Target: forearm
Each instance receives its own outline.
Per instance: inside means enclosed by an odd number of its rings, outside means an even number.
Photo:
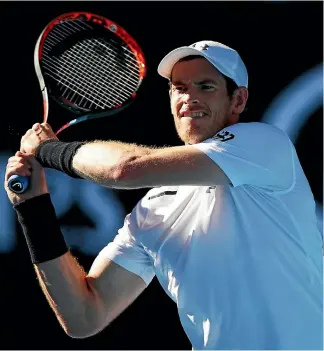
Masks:
[[[98,317],[100,314],[96,312],[100,308],[98,300],[88,284],[86,274],[77,262],[75,258],[69,252],[61,256],[49,261],[34,265],[42,290],[45,295],[59,322],[67,334],[73,337],[86,337],[96,333],[96,325],[98,325]]]
[[[75,337],[85,337],[94,334],[98,329],[102,319],[100,314],[101,308],[101,300],[93,290],[89,286],[86,274],[71,254],[66,243],[55,213],[55,209],[48,193],[30,198],[14,205],[31,257],[31,260],[36,270],[40,284],[50,305],[54,311],[60,323],[68,335]]]
[[[74,171],[80,176],[102,185],[114,188],[124,188],[120,181],[122,172],[126,164],[140,157],[150,154],[154,149],[152,148],[139,146],[134,144],[129,144],[111,141],[95,141],[81,146],[73,158],[72,165]]]

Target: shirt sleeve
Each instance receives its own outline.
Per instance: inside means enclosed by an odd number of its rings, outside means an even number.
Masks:
[[[142,206],[142,200],[136,206],[131,213],[126,216],[123,227],[119,229],[118,233],[112,242],[109,243],[99,254],[104,255],[122,267],[142,278],[147,286],[151,282],[155,275],[155,272],[152,258],[148,253],[140,242],[141,232],[141,227],[146,217],[148,209]]]
[[[264,123],[256,122],[240,123],[224,128],[213,137],[204,141],[204,142],[192,145],[202,151],[216,163],[220,167],[230,180],[233,186],[249,185],[256,186],[271,191],[282,191],[287,190],[292,187],[295,181],[293,161],[292,143],[287,135],[281,130],[273,126]]]

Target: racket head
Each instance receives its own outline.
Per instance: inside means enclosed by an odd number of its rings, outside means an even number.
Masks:
[[[34,65],[42,93],[44,112],[43,122],[47,122],[49,111],[49,100],[52,100],[74,114],[74,118],[60,122],[61,128],[56,132],[57,134],[69,126],[89,119],[114,115],[124,109],[132,103],[142,82],[146,75],[146,63],[143,51],[135,39],[123,28],[116,23],[102,16],[87,12],[69,12],[54,19],[44,28],[37,41],[34,53]]]

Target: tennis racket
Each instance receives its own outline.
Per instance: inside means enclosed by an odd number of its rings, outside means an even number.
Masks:
[[[86,12],[70,12],[57,17],[46,26],[37,40],[34,53],[34,65],[39,82],[43,100],[43,123],[48,121],[50,100],[70,111],[69,117],[62,120],[60,114],[55,115],[50,124],[56,134],[71,126],[91,119],[115,115],[131,104],[134,100],[138,90],[146,74],[146,64],[143,52],[135,39],[116,23],[102,16]],[[13,175],[8,181],[9,188],[16,193],[24,193],[28,187],[29,178]],[[58,125],[57,129],[53,124]]]

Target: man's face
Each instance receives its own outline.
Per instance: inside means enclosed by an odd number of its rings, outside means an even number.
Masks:
[[[187,61],[183,61],[176,63],[172,71],[170,94],[171,110],[174,118],[176,130],[181,140],[186,144],[193,144],[198,143],[213,136],[220,130],[226,126],[234,123],[233,119],[232,102],[227,92],[226,82],[223,76],[204,58],[198,58]]]

